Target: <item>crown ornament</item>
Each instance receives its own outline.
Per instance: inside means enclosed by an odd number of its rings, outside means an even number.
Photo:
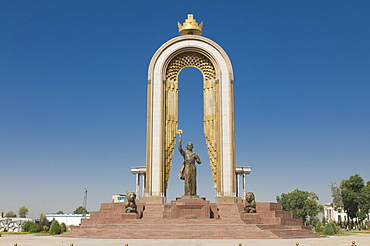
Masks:
[[[184,35],[200,35],[202,34],[203,22],[199,25],[198,24],[196,21],[196,19],[193,19],[193,14],[188,14],[188,17],[182,25],[178,22],[179,33],[181,36]]]

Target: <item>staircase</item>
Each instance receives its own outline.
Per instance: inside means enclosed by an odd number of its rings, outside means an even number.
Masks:
[[[120,203],[107,203],[101,204],[101,209],[97,212],[92,212],[89,219],[82,219],[82,226],[76,226],[70,231],[61,236],[66,237],[100,238],[121,239],[233,239],[300,238],[311,238],[320,236],[306,229],[301,226],[301,221],[292,219],[291,214],[281,210],[281,204],[257,203],[257,214],[242,214],[243,204],[209,204],[210,213],[210,218],[194,218],[189,219],[185,218],[174,218],[174,206],[176,206],[176,201],[170,204],[138,204],[138,214],[124,214],[124,204]],[[194,206],[194,209],[201,209],[200,206]],[[184,201],[179,208],[184,205]]]

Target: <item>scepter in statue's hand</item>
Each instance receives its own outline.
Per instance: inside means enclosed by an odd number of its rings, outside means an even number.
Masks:
[[[181,140],[182,138],[182,134],[183,132],[180,128],[179,130],[178,128],[177,133],[180,137]]]

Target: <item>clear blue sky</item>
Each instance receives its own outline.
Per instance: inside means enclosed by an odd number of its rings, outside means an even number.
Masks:
[[[60,210],[69,213],[82,204],[85,186],[88,190],[88,211],[98,210],[101,202],[110,202],[112,194],[134,190],[135,178],[130,172],[130,166],[145,165],[147,70],[151,57],[164,42],[178,35],[177,22],[183,22],[188,13],[193,13],[198,22],[204,21],[204,36],[216,41],[228,54],[233,65],[235,80],[235,120],[237,165],[252,165],[252,173],[248,176],[247,189],[255,193],[257,201],[274,201],[277,195],[298,189],[317,192],[321,203],[331,202],[329,182],[339,182],[357,173],[367,181],[370,177],[370,1],[325,1],[320,0],[260,1],[108,1],[37,0],[32,1],[0,0],[0,168],[1,172],[0,211],[16,211],[25,204],[30,210],[30,217]],[[198,168],[198,193],[212,201],[215,197],[202,129],[202,80],[200,72],[192,67],[180,73],[180,126],[184,131],[184,142],[192,141],[203,162]],[[183,194],[183,184],[176,175],[182,159],[176,152],[170,179],[169,200]]]

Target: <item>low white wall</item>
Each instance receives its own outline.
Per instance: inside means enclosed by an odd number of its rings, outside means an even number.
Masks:
[[[27,221],[32,221],[32,219],[26,218],[0,218],[0,232],[2,232],[5,230],[9,232],[21,232],[22,230],[22,224],[26,222]]]
[[[60,223],[64,222],[67,225],[80,225],[82,217],[83,218],[90,218],[90,214],[86,214],[84,217],[83,214],[46,214],[47,219],[50,221],[51,221],[54,219],[58,221]]]

